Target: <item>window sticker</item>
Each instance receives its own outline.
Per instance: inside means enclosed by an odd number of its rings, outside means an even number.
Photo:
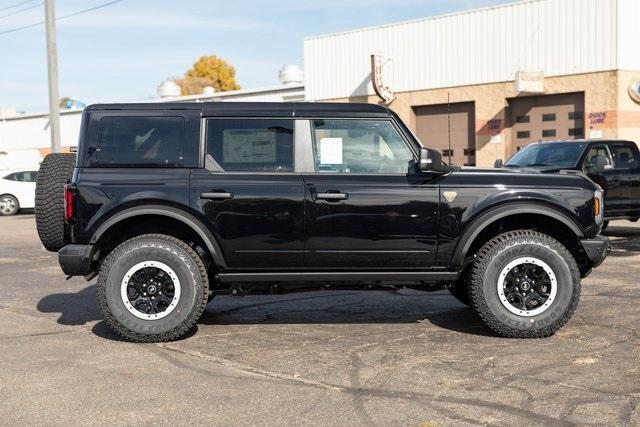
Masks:
[[[276,132],[272,130],[258,129],[246,129],[244,130],[225,130],[223,133],[223,162],[228,163],[275,163],[277,158],[276,147]]]
[[[343,164],[343,138],[322,138],[320,141],[320,164],[322,165]]]

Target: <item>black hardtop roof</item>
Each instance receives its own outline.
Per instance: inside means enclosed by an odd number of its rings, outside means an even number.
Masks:
[[[200,110],[203,117],[232,117],[236,116],[251,117],[375,117],[379,118],[391,116],[390,110],[386,107],[374,104],[360,103],[334,103],[312,102],[205,102],[199,103],[191,102],[187,103],[173,102],[152,102],[146,103],[93,104],[85,108],[86,111],[109,110],[155,111],[160,110]]]

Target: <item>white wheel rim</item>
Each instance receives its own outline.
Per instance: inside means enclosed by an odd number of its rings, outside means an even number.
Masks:
[[[9,198],[3,198],[0,202],[0,210],[4,213],[10,213],[14,211],[16,206],[14,200],[13,200]]]
[[[180,298],[181,292],[181,287],[179,279],[177,275],[173,269],[164,263],[157,261],[145,261],[136,264],[126,272],[121,283],[121,298],[124,305],[129,312],[138,318],[146,320],[158,320],[163,318],[170,314],[176,307]],[[145,313],[134,307],[128,297],[127,290],[130,280],[135,273],[147,267],[153,267],[161,270],[169,276],[173,283],[174,291],[174,296],[168,304],[167,308],[158,313]]]
[[[548,310],[556,298],[558,286],[557,278],[554,272],[546,262],[534,257],[520,257],[508,263],[500,272],[497,284],[497,290],[500,302],[507,310],[516,315],[523,317],[530,317],[538,315]],[[538,307],[532,310],[520,309],[509,302],[504,290],[505,286],[505,280],[508,275],[514,268],[524,264],[532,264],[542,268],[547,275],[551,285],[548,299]]]

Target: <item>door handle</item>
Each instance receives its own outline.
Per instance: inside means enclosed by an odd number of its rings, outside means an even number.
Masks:
[[[200,197],[201,199],[220,200],[232,199],[233,198],[233,194],[229,192],[203,192],[205,193],[201,193]]]
[[[344,200],[348,199],[348,194],[344,193],[337,193],[330,192],[326,193],[318,193],[315,195],[315,199],[319,199],[323,200],[332,201]]]

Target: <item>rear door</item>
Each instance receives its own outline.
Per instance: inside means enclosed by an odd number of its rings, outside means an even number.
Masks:
[[[438,185],[427,175],[417,173],[414,169],[416,154],[390,119],[318,119],[310,121],[312,170],[304,175],[310,207],[308,218],[304,266],[309,269],[358,270],[418,269],[432,265],[436,252],[436,229],[439,195]]]
[[[193,170],[191,174],[191,206],[203,213],[209,226],[222,248],[228,267],[237,270],[250,270],[298,268],[302,266],[304,238],[304,185],[301,175],[295,173],[294,149],[294,135],[295,121],[289,118],[212,118],[204,120],[204,168]]]

